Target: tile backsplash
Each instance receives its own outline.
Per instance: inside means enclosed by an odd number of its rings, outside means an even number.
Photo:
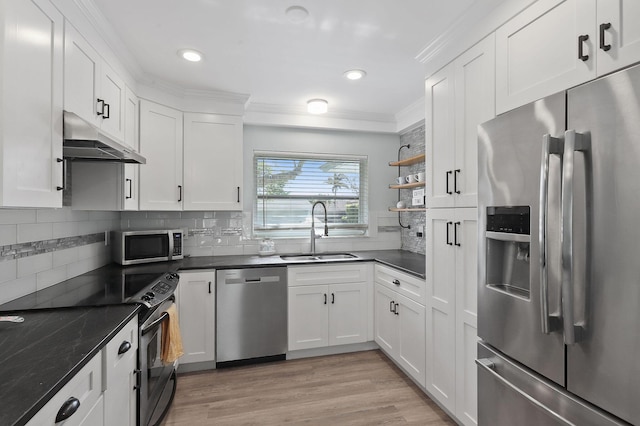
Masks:
[[[402,224],[411,226],[409,229],[402,229],[401,234],[401,245],[402,249],[417,253],[426,254],[426,242],[425,238],[426,232],[430,232],[426,228],[426,213],[422,211],[420,212],[409,212],[401,213]],[[425,153],[425,126],[423,125],[405,133],[400,136],[400,145],[410,144],[410,148],[401,150],[402,159]],[[404,175],[425,172],[425,162],[406,167],[402,167],[400,172]],[[400,192],[400,198],[405,201],[407,205],[411,206],[412,189],[402,189]],[[423,228],[423,236],[419,238],[416,234],[420,226]]]
[[[184,230],[186,237],[184,242],[186,255],[195,256],[228,255],[257,255],[260,240],[252,238],[252,215],[246,212],[212,211],[177,212],[141,211],[122,212],[121,229],[165,229],[178,228]],[[385,249],[400,249],[399,228],[394,214],[386,211],[375,212],[370,210],[370,235],[366,237],[328,237],[317,240],[316,247],[318,251],[347,251]],[[308,252],[310,248],[310,239],[275,239],[276,253],[295,253]]]
[[[120,212],[98,212],[76,211],[66,208],[60,209],[0,209],[0,304],[74,277],[107,264],[111,261],[109,249],[104,242],[104,232],[119,229],[120,223]]]

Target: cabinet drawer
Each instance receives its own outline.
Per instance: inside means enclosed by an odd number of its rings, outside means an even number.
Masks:
[[[426,281],[423,279],[417,278],[399,271],[393,268],[377,264],[375,266],[375,282],[394,290],[412,300],[424,305],[426,304]]]
[[[289,266],[287,269],[288,279],[288,286],[321,285],[327,285],[337,283],[347,283],[364,282],[368,281],[368,276],[370,268],[370,263],[365,263],[360,262],[356,263],[350,263],[337,265],[333,264]]]
[[[80,425],[87,416],[91,413],[102,394],[102,352],[98,352],[87,364],[27,423],[27,426],[33,426],[54,425],[57,413],[69,398],[73,397],[79,400],[80,406],[75,413],[64,422],[65,426]]]

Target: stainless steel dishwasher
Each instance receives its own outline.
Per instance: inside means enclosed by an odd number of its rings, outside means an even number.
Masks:
[[[216,366],[221,367],[247,363],[284,359],[287,348],[287,267],[270,267],[268,268],[253,268],[218,270],[216,274]]]

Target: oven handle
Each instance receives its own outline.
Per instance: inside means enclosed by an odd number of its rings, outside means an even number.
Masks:
[[[163,312],[163,314],[158,318],[151,323],[146,327],[142,328],[141,332],[141,336],[143,336],[147,334],[160,325],[164,321],[169,319],[169,313],[167,312]]]

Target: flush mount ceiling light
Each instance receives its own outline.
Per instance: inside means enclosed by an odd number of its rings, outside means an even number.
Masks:
[[[303,22],[307,18],[309,14],[308,10],[301,6],[292,6],[286,9],[285,13],[290,22],[297,23]]]
[[[326,100],[322,99],[312,99],[307,102],[307,109],[309,113],[314,114],[322,114],[327,112],[328,108],[328,103]]]
[[[198,62],[202,60],[203,56],[203,54],[195,50],[191,49],[182,49],[178,51],[178,55],[182,58],[188,61],[193,62]]]
[[[366,72],[364,70],[354,69],[353,70],[349,70],[343,73],[344,77],[350,80],[357,80],[361,79],[366,76]]]

